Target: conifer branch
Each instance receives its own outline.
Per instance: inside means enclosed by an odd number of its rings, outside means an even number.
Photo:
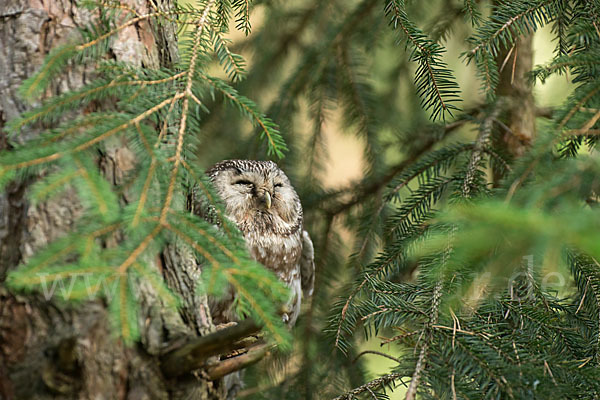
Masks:
[[[418,330],[416,331],[410,332],[394,336],[395,337],[389,338],[385,338],[381,340],[380,346],[383,346],[390,343],[399,341],[418,334],[421,334],[422,330]]]
[[[336,397],[332,400],[352,400],[357,396],[363,393],[371,390],[380,388],[390,384],[399,379],[403,379],[403,375],[399,373],[391,373],[378,378],[373,380],[363,385],[349,391],[342,395]]]
[[[177,95],[181,96],[185,95],[184,94],[180,92],[179,91],[175,97],[174,95],[169,106],[169,108],[164,119],[161,129],[154,145],[155,148],[158,148],[161,144],[164,139],[164,138],[167,133],[168,124],[169,120],[168,116],[171,114],[177,102],[181,97],[178,97]]]
[[[255,299],[241,283],[237,279],[233,278],[232,274],[225,272],[226,276],[229,278],[228,280],[235,289],[238,294],[242,297],[253,307],[253,311],[260,317],[261,322],[263,322],[268,331],[272,334],[274,338],[278,343],[283,344],[285,343],[284,337],[281,334],[279,329],[277,329],[271,318],[266,314],[263,308],[259,305]]]
[[[184,167],[193,178],[196,183],[208,200],[209,204],[215,205],[217,203],[217,199],[216,199],[203,181],[201,176],[199,176],[189,164],[185,160],[181,160],[182,164]],[[233,233],[230,229],[227,223],[221,223],[220,226],[225,232],[229,239],[233,239]],[[214,208],[220,222],[226,220],[226,218],[221,207],[216,206]]]
[[[432,108],[432,119],[434,120],[440,117],[445,120],[446,114],[452,115],[452,110],[457,110],[453,103],[457,101],[459,88],[451,72],[440,58],[443,51],[442,47],[428,38],[415,26],[411,23],[406,14],[404,0],[390,0],[386,7],[386,15],[392,15],[391,20],[394,29],[399,26],[404,33],[408,43],[414,50],[411,56],[411,60],[419,62],[419,67],[416,72],[415,81],[418,93],[426,109]]]
[[[255,108],[254,104],[247,98],[238,94],[236,90],[219,79],[213,78],[200,74],[200,77],[214,88],[218,90],[234,104],[238,106],[245,114],[249,115],[252,120],[259,125],[268,142],[269,153],[274,153],[281,159],[287,148],[281,137],[277,126],[267,117],[258,112]]]
[[[166,78],[154,80],[145,80],[119,81],[118,78],[113,80],[107,84],[95,86],[73,94],[68,94],[62,97],[59,97],[58,101],[52,101],[49,105],[42,108],[26,114],[24,118],[17,119],[15,124],[11,124],[11,129],[14,131],[26,125],[41,119],[58,109],[69,104],[89,97],[103,91],[121,86],[136,86],[159,85],[171,81],[176,80],[186,75],[187,71],[182,72]]]
[[[405,398],[407,400],[415,400],[417,390],[421,376],[422,371],[425,365],[425,358],[430,344],[426,343],[422,345],[416,365],[415,370],[412,376]]]
[[[116,34],[126,28],[148,19],[168,15],[170,12],[156,12],[143,15],[133,18],[103,34],[93,39],[78,45],[67,45],[60,48],[51,54],[42,67],[35,75],[27,80],[21,90],[24,97],[29,98],[33,98],[36,93],[41,91],[44,81],[49,78],[66,58],[82,52],[89,48],[97,45],[101,42]],[[172,12],[170,13],[180,13],[178,12]]]
[[[154,228],[130,254],[118,268],[118,274],[124,274],[131,265],[135,262],[158,235],[162,230],[163,226],[159,223],[160,224],[156,224]]]
[[[471,198],[471,190],[473,186],[476,172],[480,165],[482,154],[485,150],[485,147],[491,135],[494,120],[497,118],[500,112],[500,107],[497,105],[492,111],[484,120],[476,140],[472,154],[468,164],[465,178],[462,187],[462,196],[466,198]]]
[[[152,155],[152,160],[148,169],[145,181],[142,189],[140,194],[140,198],[137,205],[132,222],[133,227],[137,226],[140,220],[141,214],[144,208],[148,195],[151,184],[152,178],[153,180],[155,170],[158,164],[155,157]]]
[[[58,152],[42,157],[14,164],[3,165],[3,170],[5,171],[24,168],[50,162],[55,161],[70,153],[76,153],[85,150],[94,145],[124,130],[129,127],[138,123],[163,108],[173,100],[169,98],[140,114],[134,118],[91,139],[79,145],[72,149],[66,151]],[[183,97],[183,94],[176,94],[174,97],[178,99]]]
[[[249,19],[250,17],[250,0],[234,0],[233,5],[234,8],[237,9],[236,14],[236,21],[237,25],[236,26],[237,29],[243,31],[245,35],[250,35],[251,27]]]
[[[419,355],[405,398],[407,400],[414,400],[416,396],[422,372],[425,367],[426,361],[425,361],[430,345],[429,340],[431,339],[429,330],[431,326],[437,324],[439,312],[439,306],[442,293],[442,284],[440,280],[434,287],[433,294],[431,314],[428,323],[426,324],[425,341],[421,347]],[[449,247],[446,252],[451,251]]]
[[[570,133],[568,134],[579,135],[583,135],[587,134],[590,130],[600,119],[600,111],[598,111],[587,121],[586,121],[582,127],[576,130],[568,132]]]
[[[508,34],[515,23],[529,15],[534,11],[539,9],[546,5],[551,4],[550,0],[542,1],[535,2],[535,4],[512,16],[501,25],[499,29],[496,29],[492,35],[483,40],[468,53],[468,57],[472,58],[484,48],[489,48],[492,43],[493,43],[500,37],[506,36],[510,38],[510,44],[514,43],[515,38],[513,38]],[[530,26],[526,24],[527,28],[530,29]]]
[[[171,231],[181,238],[186,242],[207,260],[211,265],[217,269],[221,269],[221,265],[210,252],[209,252],[203,247],[199,245],[190,237],[184,233],[180,230],[174,227],[168,222],[163,223],[165,228]],[[215,283],[210,280],[208,283],[209,287]]]
[[[204,237],[216,247],[218,248],[228,257],[235,263],[242,267],[239,258],[230,250],[225,246],[219,242],[216,238],[203,229],[187,220],[178,214],[172,213],[181,223],[185,224],[188,228],[192,229],[197,232]]]
[[[160,16],[164,16],[170,14],[182,13],[180,12],[156,12],[138,16],[125,22],[102,35],[101,35],[94,39],[82,44],[75,46],[75,50],[79,52],[93,46],[126,28],[147,19],[154,18]]]
[[[562,129],[568,122],[581,108],[585,104],[593,97],[600,92],[600,84],[580,99],[569,111],[565,117],[561,120],[559,124],[558,129]]]
[[[177,174],[181,163],[181,156],[183,149],[184,139],[186,132],[186,128],[189,100],[192,94],[192,86],[201,39],[209,13],[216,0],[209,0],[205,7],[201,17],[198,22],[195,37],[195,42],[192,50],[192,54],[188,71],[186,86],[183,100],[181,118],[178,135],[174,166],[172,168],[171,175],[164,204],[160,216],[160,222],[165,223],[173,196]]]
[[[100,190],[97,186],[92,180],[87,170],[86,169],[77,158],[74,158],[74,161],[78,168],[78,175],[82,177],[90,184],[88,186],[91,190],[93,195],[97,200],[98,206],[101,214],[106,214],[108,211],[108,207],[106,202],[102,195]]]
[[[201,234],[207,240],[229,257],[234,263],[238,265],[238,269],[226,268],[206,249],[198,244],[195,240],[184,232],[168,222],[163,222],[163,226],[174,233],[181,238],[208,261],[210,265],[223,274],[229,283],[233,286],[240,297],[249,303],[261,322],[280,344],[286,343],[284,337],[264,308],[244,286],[234,275],[239,275],[252,277],[254,281],[261,282],[262,279],[252,275],[249,271],[244,271],[244,266],[236,256],[228,249],[216,240],[214,236],[197,227],[190,227]],[[288,292],[279,290],[272,280],[268,282],[264,280],[262,286],[266,293],[272,292],[279,293],[280,296],[284,296]],[[205,286],[210,289],[215,285],[214,279],[216,278],[214,271]]]

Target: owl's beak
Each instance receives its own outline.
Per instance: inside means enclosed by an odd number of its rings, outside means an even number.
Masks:
[[[263,200],[267,209],[270,209],[272,203],[271,200],[271,196],[269,192],[267,191],[265,191],[264,195]]]

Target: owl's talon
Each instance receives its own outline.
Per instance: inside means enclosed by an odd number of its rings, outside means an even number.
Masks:
[[[285,305],[281,305],[280,310],[281,313],[284,314],[288,314],[292,312],[292,309],[290,305],[288,304],[283,304]]]
[[[238,324],[238,323],[234,321],[229,321],[231,322],[223,323],[219,324],[215,326],[215,330],[217,331],[234,326]]]

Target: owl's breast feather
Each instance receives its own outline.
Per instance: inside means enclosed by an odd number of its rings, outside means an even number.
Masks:
[[[302,245],[300,233],[287,236],[282,236],[275,234],[261,234],[249,233],[245,235],[247,247],[252,257],[269,269],[273,271],[283,280],[289,285],[293,279],[299,277],[299,263],[302,250]]]

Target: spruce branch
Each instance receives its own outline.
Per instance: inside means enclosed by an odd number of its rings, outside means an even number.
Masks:
[[[462,196],[466,198],[470,198],[475,179],[476,172],[480,167],[481,158],[492,132],[493,123],[497,118],[500,112],[500,108],[498,104],[484,120],[482,124],[473,149],[466,172],[462,187]]]
[[[241,81],[246,73],[244,59],[239,55],[231,52],[228,46],[228,40],[222,37],[220,33],[213,31],[213,44],[215,52],[221,65],[224,69],[230,79],[234,82]]]
[[[432,109],[432,120],[440,118],[445,120],[447,114],[452,116],[452,110],[460,110],[453,104],[460,100],[459,94],[459,88],[452,73],[441,59],[441,55],[444,51],[440,45],[431,40],[409,20],[405,10],[404,0],[393,0],[388,2],[385,11],[386,15],[392,17],[390,22],[394,30],[399,26],[404,33],[407,42],[413,49],[411,60],[416,61],[419,65],[415,75],[415,82],[418,93],[422,100],[422,104],[426,110]]]
[[[396,362],[401,365],[401,361],[397,358],[389,355],[390,354],[383,353],[379,351],[369,350],[365,350],[360,353],[354,358],[353,363],[354,363],[362,356],[367,354],[371,354],[378,355],[382,357],[387,358]]]
[[[534,15],[543,22],[547,22],[548,16],[540,11],[553,2],[549,0],[539,0],[530,5],[526,2],[518,1],[516,5],[507,3],[502,4],[496,12],[499,18],[490,19],[490,21],[480,29],[476,38],[472,39],[473,42],[478,41],[479,43],[467,53],[467,59],[474,58],[485,50],[492,50],[495,54],[501,39],[513,44],[516,39],[511,32],[516,25],[517,32],[522,33],[529,33],[537,28],[535,24],[536,18],[531,16]],[[503,17],[509,17],[503,21]]]
[[[380,344],[380,346],[384,346],[385,345],[393,342],[397,342],[413,336],[421,334],[422,330],[416,330],[418,331],[409,332],[394,336],[395,337],[389,338],[382,338],[382,340]]]
[[[435,285],[433,292],[432,306],[429,320],[425,327],[425,335],[424,342],[421,347],[419,355],[405,398],[407,400],[414,400],[416,396],[421,376],[426,364],[426,359],[430,344],[431,336],[430,327],[438,323],[439,309],[442,293],[442,284],[439,280]],[[450,240],[444,256],[444,264],[451,249]]]
[[[140,198],[137,205],[132,222],[132,226],[135,227],[138,225],[147,200],[152,180],[154,176],[155,171],[158,165],[158,163],[154,155],[152,157],[149,168],[146,172],[146,177],[140,194]],[[152,151],[150,154],[153,154]]]
[[[600,84],[597,83],[591,87],[591,90],[583,96],[570,108],[568,112],[565,116],[560,122],[558,128],[562,129],[579,110],[591,99],[597,94],[600,93]]]
[[[41,107],[32,111],[24,113],[21,117],[12,121],[10,125],[10,130],[14,132],[18,131],[22,127],[47,118],[53,113],[75,102],[85,100],[89,101],[94,99],[99,95],[112,89],[121,86],[139,86],[158,85],[179,79],[187,74],[187,70],[182,72],[165,78],[153,80],[121,80],[118,78],[112,80],[108,83],[99,85],[95,83],[76,92],[72,93],[68,93],[62,96],[52,99]]]
[[[239,95],[235,89],[224,82],[216,78],[208,77],[203,74],[199,74],[201,78],[215,89],[219,90],[232,104],[234,104],[255,123],[261,128],[261,136],[263,135],[267,138],[268,150],[268,154],[274,154],[279,158],[284,158],[284,152],[288,150],[276,124],[269,118],[259,112],[255,104],[249,99],[244,96]]]
[[[475,26],[480,24],[482,17],[480,12],[477,7],[477,3],[480,1],[474,0],[464,0],[463,11],[463,13],[469,16],[471,20],[471,24]]]
[[[246,36],[250,35],[251,30],[250,17],[250,0],[233,0],[232,5],[233,8],[236,12],[236,29],[243,31]]]
[[[430,344],[426,343],[422,345],[417,362],[415,366],[415,370],[413,373],[405,398],[407,400],[415,400],[417,390],[423,369],[425,365],[425,358]]]
[[[199,52],[199,48],[201,40],[210,11],[216,0],[209,0],[197,24],[195,35],[195,42],[192,50],[192,54],[189,66],[181,113],[181,120],[179,124],[179,128],[175,158],[175,161],[172,170],[166,197],[161,213],[160,218],[161,223],[165,223],[174,193],[177,174],[180,166],[184,142],[184,138],[186,133],[189,99],[192,94],[192,84]]]
[[[342,395],[336,397],[332,400],[352,400],[357,396],[365,392],[369,392],[374,389],[378,389],[386,386],[394,382],[399,379],[403,379],[403,375],[399,373],[391,373],[373,380],[363,385],[349,391]]]
[[[210,275],[205,285],[209,291],[213,291],[216,285],[217,273],[225,278],[228,283],[235,289],[241,300],[249,304],[253,313],[280,345],[286,346],[288,334],[277,319],[273,310],[267,307],[263,300],[256,291],[252,294],[245,284],[248,280],[258,286],[263,292],[265,298],[279,301],[285,299],[288,291],[277,285],[281,285],[272,273],[267,273],[262,266],[253,261],[240,259],[223,244],[218,241],[214,234],[210,234],[205,230],[190,224],[184,229],[168,221],[161,224],[164,228],[172,232],[182,239],[207,260],[211,268]],[[186,230],[191,228],[203,238],[226,255],[237,268],[232,268],[220,261],[217,256],[204,246],[199,245],[197,240],[190,235],[186,234]],[[261,271],[262,275],[258,274],[254,275],[249,269],[254,267]]]
[[[58,160],[68,154],[75,153],[85,150],[106,139],[136,124],[152,115],[170,103],[174,98],[169,98],[154,106],[128,121],[116,127],[102,133],[68,150],[55,152],[49,155],[12,164],[0,164],[2,167],[1,173],[12,170],[25,168]],[[184,93],[178,93],[173,97],[178,99],[183,97]]]
[[[573,131],[569,131],[569,134],[576,135],[584,135],[588,134],[591,129],[600,119],[600,111],[598,111],[578,129]]]

